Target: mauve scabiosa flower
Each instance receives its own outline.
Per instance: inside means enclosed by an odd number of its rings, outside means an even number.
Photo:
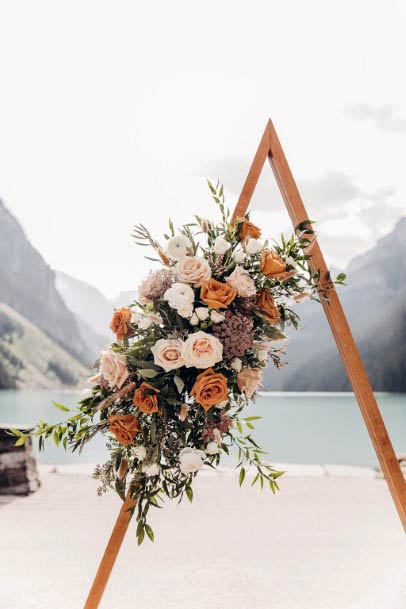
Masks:
[[[148,275],[143,279],[138,289],[138,300],[143,304],[161,298],[168,288],[170,288],[175,279],[175,272],[171,269],[161,269],[154,271],[150,271]]]
[[[253,320],[250,318],[238,312],[234,313],[228,310],[225,314],[225,320],[222,322],[213,326],[213,334],[220,340],[223,345],[223,357],[226,359],[231,359],[235,357],[244,355],[245,351],[253,346]]]

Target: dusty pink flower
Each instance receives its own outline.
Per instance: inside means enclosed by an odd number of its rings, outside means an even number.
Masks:
[[[250,297],[256,295],[256,287],[254,281],[247,270],[245,270],[241,265],[237,265],[231,274],[227,277],[225,281],[234,288],[237,292],[238,296],[243,297]]]
[[[245,351],[253,346],[253,319],[245,316],[240,313],[234,313],[228,309],[225,314],[225,320],[222,322],[213,326],[212,332],[221,342],[223,346],[223,357],[227,359],[231,359],[235,357],[244,355]]]
[[[155,271],[150,271],[148,275],[142,280],[138,290],[138,300],[143,304],[159,299],[172,284],[175,278],[174,270],[170,269],[162,269]]]
[[[209,264],[206,259],[196,256],[185,256],[178,261],[176,265],[176,274],[179,281],[191,284],[196,288],[201,287],[203,282],[211,278],[211,270]]]
[[[125,357],[110,350],[103,350],[101,354],[100,363],[100,375],[109,383],[110,387],[116,387],[120,389],[122,387],[128,376],[127,362]]]
[[[261,382],[262,378],[262,370],[258,368],[244,368],[237,374],[237,383],[240,390],[243,393],[249,398],[251,398],[257,390]]]

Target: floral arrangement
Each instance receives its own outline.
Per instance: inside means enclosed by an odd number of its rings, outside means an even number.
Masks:
[[[171,220],[163,247],[142,224],[134,229],[136,244],[153,247],[162,268],[152,271],[139,285],[137,299],[131,305],[115,310],[110,327],[116,338],[112,345],[102,351],[95,375],[90,379],[91,393],[79,402],[77,412],[64,422],[52,425],[41,421],[32,433],[39,438],[40,450],[48,437],[74,451],[79,450],[98,433],[106,434],[110,458],[104,465],[97,467],[94,475],[100,482],[99,494],[112,487],[123,499],[128,495],[136,501],[137,537],[140,544],[147,535],[153,541],[154,534],[146,519],[150,507],[159,507],[163,498],[193,499],[192,483],[197,473],[204,465],[218,467],[222,454],[235,447],[238,463],[240,486],[244,481],[247,469],[254,468],[253,485],[268,486],[274,494],[278,488],[277,478],[282,474],[265,461],[265,454],[253,438],[254,420],[259,418],[245,413],[261,384],[263,370],[270,360],[277,368],[283,365],[283,344],[286,326],[297,328],[299,319],[290,306],[306,297],[315,298],[317,279],[310,270],[306,250],[313,232],[309,221],[298,227],[295,236],[272,245],[261,240],[261,230],[244,217],[231,224],[229,211],[225,207],[223,186],[209,184],[211,194],[219,209],[221,220],[217,223],[195,216],[195,222],[182,226],[177,232]],[[26,439],[24,433],[14,430],[20,444]],[[66,406],[54,404],[67,412]]]

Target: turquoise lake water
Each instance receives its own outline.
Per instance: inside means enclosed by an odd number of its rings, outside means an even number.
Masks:
[[[377,460],[355,399],[352,394],[316,393],[271,393],[262,395],[246,411],[246,416],[259,415],[264,418],[256,422],[256,429],[253,436],[263,448],[270,453],[269,460],[276,462],[361,465],[368,466],[377,466]],[[84,395],[79,392],[55,391],[0,391],[0,422],[15,425],[34,425],[38,419],[54,422],[63,420],[66,414],[52,406],[52,399],[70,407]],[[397,453],[406,453],[406,394],[375,394],[386,425]],[[45,451],[39,457],[40,462],[51,464],[66,463],[98,463],[103,461],[106,454],[104,446],[105,439],[101,436],[93,439],[85,448],[81,456],[72,455],[61,448],[57,448],[50,442]]]

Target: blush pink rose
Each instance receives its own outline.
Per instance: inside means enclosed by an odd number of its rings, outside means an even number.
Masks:
[[[183,343],[181,339],[159,339],[151,349],[154,356],[154,363],[157,365],[162,367],[166,372],[180,367],[184,365],[181,351]]]
[[[222,360],[223,346],[218,338],[203,331],[198,331],[188,336],[187,340],[183,343],[182,350],[182,356],[184,361],[184,365],[189,368],[194,367],[200,369],[204,369],[212,367],[217,363]]]
[[[257,390],[261,382],[262,378],[262,370],[258,368],[244,368],[237,374],[237,383],[240,390],[242,392],[249,398],[251,398]]]
[[[247,270],[245,270],[241,265],[237,265],[232,273],[227,277],[225,281],[234,288],[237,292],[238,296],[243,297],[250,297],[256,295],[256,287],[254,281]]]
[[[192,285],[196,288],[201,287],[203,282],[208,280],[211,276],[211,269],[208,262],[203,258],[196,256],[185,256],[178,261],[176,265],[176,275],[178,280]]]
[[[128,372],[126,360],[124,356],[116,353],[111,350],[103,350],[101,353],[99,374],[109,383],[110,387],[116,387],[120,389],[122,387],[128,376]]]

